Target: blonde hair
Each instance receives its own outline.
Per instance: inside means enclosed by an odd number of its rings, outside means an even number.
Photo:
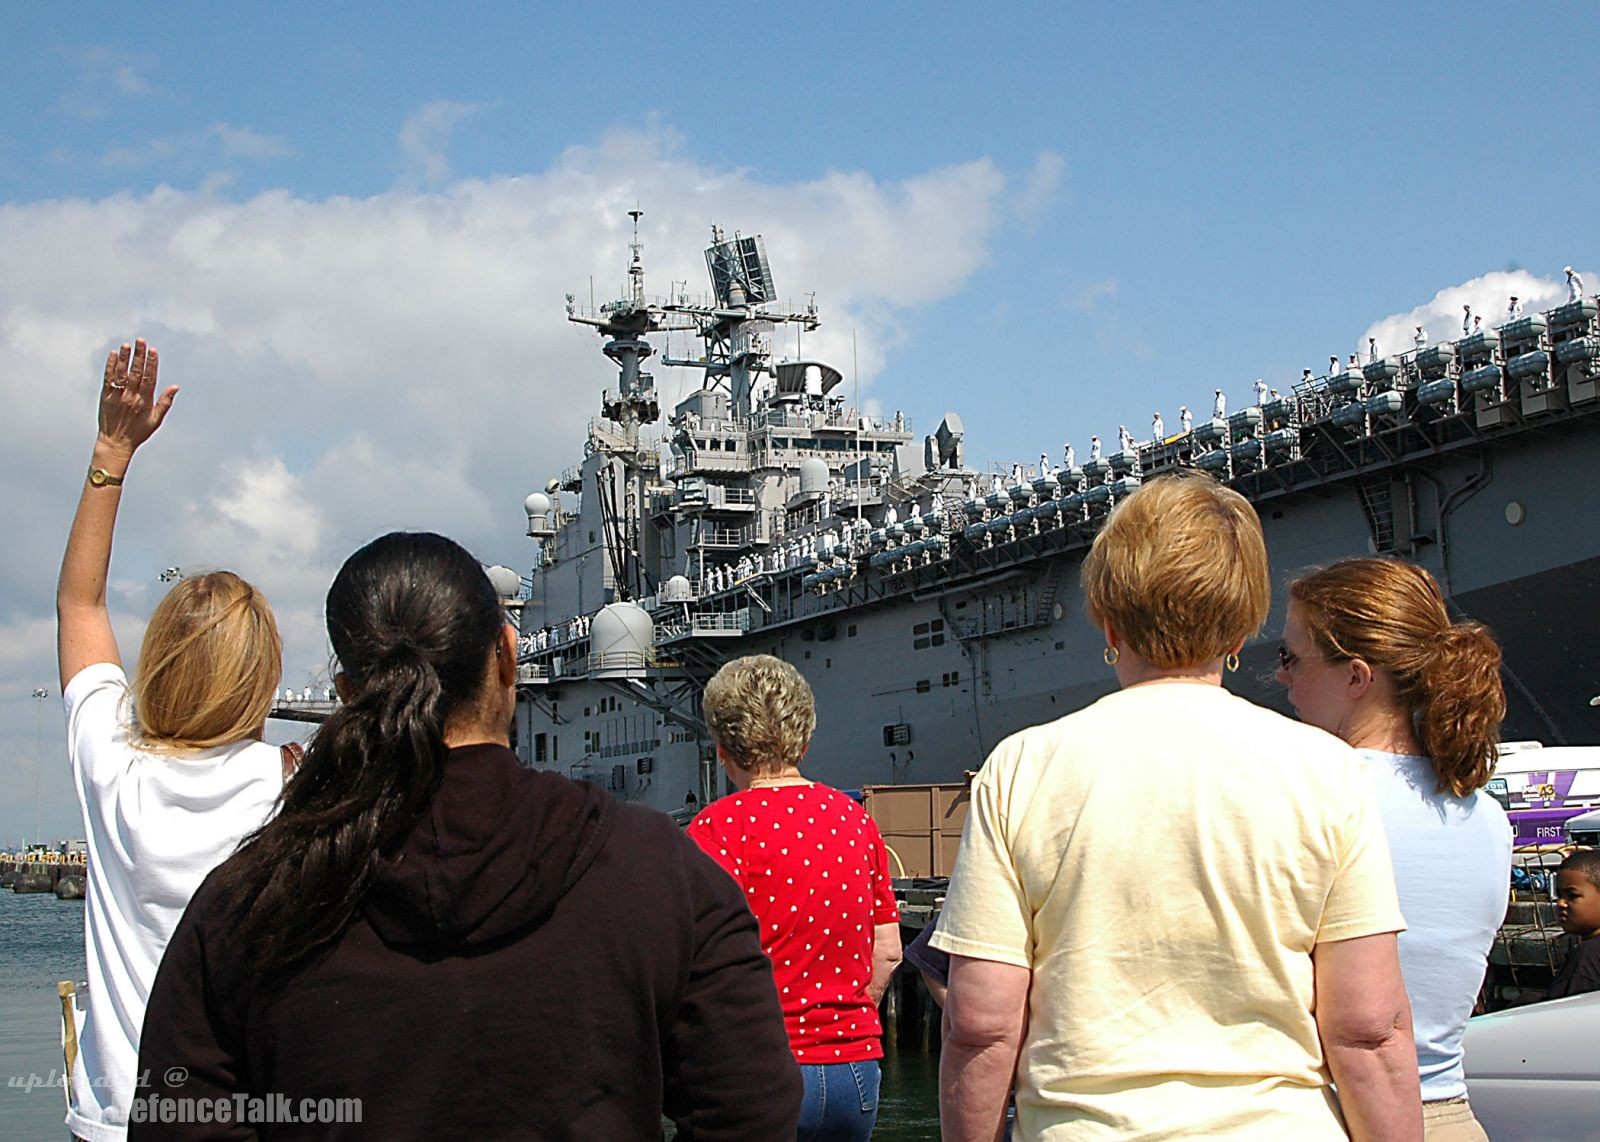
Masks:
[[[181,580],[157,606],[149,621],[131,684],[135,738],[140,747],[151,752],[174,753],[233,744],[257,734],[270,712],[282,669],[281,639],[270,607],[261,592],[231,572],[221,571]]]
[[[1491,775],[1506,704],[1500,673],[1501,651],[1489,629],[1475,621],[1452,623],[1441,590],[1432,575],[1418,566],[1392,559],[1360,558],[1342,561],[1292,580],[1288,591],[1319,651],[1335,659],[1359,659],[1392,677],[1397,698],[1413,716],[1421,746],[1432,762],[1440,790],[1464,797],[1486,785]]]
[[[794,666],[768,654],[737,658],[723,665],[706,685],[703,696],[705,720],[712,738],[737,765],[757,776],[775,773],[801,762],[816,726],[815,701],[809,684]]]
[[[1081,571],[1087,611],[1097,625],[1110,624],[1134,652],[1158,669],[1189,668],[1219,659],[1261,630],[1270,606],[1270,582],[1264,539],[1255,509],[1240,495],[1204,475],[1183,473],[1152,480],[1117,505],[1095,539]]]

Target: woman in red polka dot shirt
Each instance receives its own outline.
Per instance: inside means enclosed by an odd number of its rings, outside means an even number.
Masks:
[[[740,658],[724,665],[707,685],[703,699],[705,718],[722,766],[739,792],[710,804],[689,826],[689,836],[736,879],[760,924],[762,948],[771,959],[790,1046],[803,1074],[804,1094],[798,1139],[804,1141],[869,1139],[877,1115],[881,1027],[876,1008],[901,957],[897,908],[889,876],[887,850],[873,821],[852,799],[803,777],[799,769],[817,720],[810,686],[792,665],[768,655]]]

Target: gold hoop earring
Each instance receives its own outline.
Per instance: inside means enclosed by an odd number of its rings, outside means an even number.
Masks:
[[[1118,648],[1107,645],[1103,652],[1103,658],[1107,666],[1115,666],[1119,660],[1120,654]]]
[[[1238,671],[1240,663],[1239,657],[1236,653],[1230,652],[1224,658],[1225,669],[1230,673]]]

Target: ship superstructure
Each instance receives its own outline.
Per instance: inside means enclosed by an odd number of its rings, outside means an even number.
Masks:
[[[920,440],[905,415],[867,416],[844,398],[841,371],[822,360],[774,358],[771,337],[779,326],[818,327],[817,308],[781,309],[761,238],[714,232],[705,256],[713,292],[705,299],[647,297],[636,213],[628,296],[589,311],[568,300],[568,319],[596,328],[619,372],[587,437],[584,460],[526,503],[537,555],[523,603],[518,750],[529,764],[601,782],[616,794],[684,815],[725,791],[699,714],[699,689],[732,656],[765,651],[795,662],[816,690],[820,720],[806,772],[839,787],[957,780],[1008,733],[1081,707],[1115,686],[1078,598],[1077,568],[1106,512],[1145,479],[1183,467],[1204,470],[1250,497],[1263,518],[1279,591],[1293,569],[1371,551],[1420,561],[1439,577],[1456,610],[1491,623],[1506,649],[1510,736],[1586,741],[1600,724],[1587,702],[1600,686],[1599,624],[1587,603],[1600,578],[1600,308],[1590,296],[1454,342],[1371,359],[1165,436],[1074,456],[970,468],[960,416],[949,412]],[[677,405],[659,435],[649,336],[677,332],[699,340],[704,353],[662,363],[702,370],[702,385]],[[1282,705],[1271,675],[1282,598],[1263,637],[1248,647],[1230,688]]]

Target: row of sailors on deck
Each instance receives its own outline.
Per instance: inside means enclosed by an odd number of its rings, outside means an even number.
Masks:
[[[543,650],[563,642],[576,641],[588,635],[590,627],[591,615],[578,615],[561,624],[547,626],[520,638],[518,647],[519,653],[528,653]]]

